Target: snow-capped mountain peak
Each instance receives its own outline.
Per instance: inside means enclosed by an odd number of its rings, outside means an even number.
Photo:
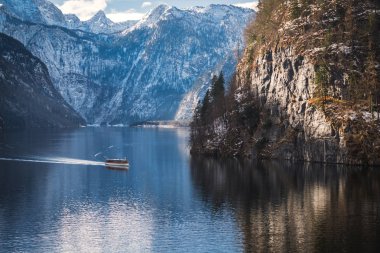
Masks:
[[[159,5],[155,8],[149,12],[147,16],[149,16],[151,19],[158,18],[161,16],[167,11],[172,8],[173,8],[173,7],[166,4],[161,4]]]
[[[151,28],[157,26],[157,24],[162,18],[165,13],[173,7],[170,6],[165,4],[161,4],[152,10],[147,13],[136,25],[131,28],[133,30],[143,27],[149,27]],[[129,31],[125,31],[124,34],[128,32]]]
[[[108,19],[105,13],[101,10],[94,15],[91,19],[83,22],[74,14],[68,14],[64,15],[54,4],[46,0],[0,0],[0,2],[3,6],[0,10],[1,11],[21,20],[39,24],[61,26],[70,29],[77,29],[95,33],[113,33],[122,31],[137,23],[132,21],[129,22],[115,23]]]
[[[104,11],[100,10],[89,20],[85,22],[99,24],[111,25],[115,24],[109,19],[108,19]]]
[[[228,16],[235,16],[235,17],[240,15],[244,16],[248,16],[252,14],[252,10],[238,7],[231,5],[227,5],[215,4],[205,7],[194,7],[187,9],[181,9],[171,6],[165,4],[161,4],[149,12],[135,25],[129,28],[122,33],[125,35],[132,31],[145,27],[149,28],[153,28],[159,26],[159,22],[163,21],[163,20],[188,18],[192,19],[192,22],[197,22],[201,21],[206,18],[213,23],[218,23]]]
[[[87,29],[93,32],[98,33],[106,32],[109,29],[115,25],[116,24],[109,19],[108,19],[104,11],[100,10],[89,20],[83,22],[83,26],[89,28]]]
[[[82,22],[78,29],[80,29],[92,32],[97,34],[102,33],[107,34],[120,32],[131,27],[131,26],[135,25],[137,21],[127,21],[119,23],[116,23],[109,19],[106,15],[104,11],[100,10],[92,17],[92,18],[86,21]]]

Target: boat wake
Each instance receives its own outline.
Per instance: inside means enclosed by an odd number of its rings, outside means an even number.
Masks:
[[[96,166],[105,166],[105,163],[103,162],[87,160],[60,157],[44,158],[4,158],[0,157],[0,161],[8,161],[21,162],[36,163],[57,164],[79,165]]]

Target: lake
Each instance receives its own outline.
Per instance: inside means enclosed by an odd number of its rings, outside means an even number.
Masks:
[[[348,167],[340,165],[298,164],[281,161],[265,161],[259,162],[190,157],[188,149],[188,129],[122,128],[82,128],[67,130],[41,130],[8,132],[0,135],[0,252],[380,252],[380,170],[375,168]],[[101,165],[105,158],[128,158],[131,164],[129,171],[110,170]]]

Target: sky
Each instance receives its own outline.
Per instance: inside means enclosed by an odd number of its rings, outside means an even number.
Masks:
[[[115,22],[120,22],[128,20],[139,20],[149,11],[160,4],[166,4],[180,8],[189,8],[195,6],[206,6],[210,4],[233,4],[241,7],[254,8],[257,0],[49,0],[62,10],[63,14],[75,14],[82,20],[89,20],[98,10],[104,10],[108,18]]]

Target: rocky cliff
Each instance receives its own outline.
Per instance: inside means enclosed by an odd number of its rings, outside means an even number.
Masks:
[[[15,128],[34,128],[38,127],[42,128],[57,127],[78,127],[85,122],[64,100],[54,87],[51,82],[47,68],[39,59],[35,57],[19,42],[10,37],[0,33],[0,129]]]
[[[229,96],[237,106],[226,112],[224,120],[216,119],[218,127],[212,127],[208,134],[209,138],[203,147],[193,146],[193,153],[210,153],[224,155],[237,155],[322,162],[357,164],[380,164],[379,79],[379,22],[380,16],[379,4],[375,1],[284,1],[268,0],[262,1],[257,19],[247,30],[248,47],[237,69],[236,88]],[[258,118],[253,120],[253,131],[248,131],[230,115],[243,110],[247,105],[242,102],[249,95]],[[236,129],[242,130],[236,134]]]

